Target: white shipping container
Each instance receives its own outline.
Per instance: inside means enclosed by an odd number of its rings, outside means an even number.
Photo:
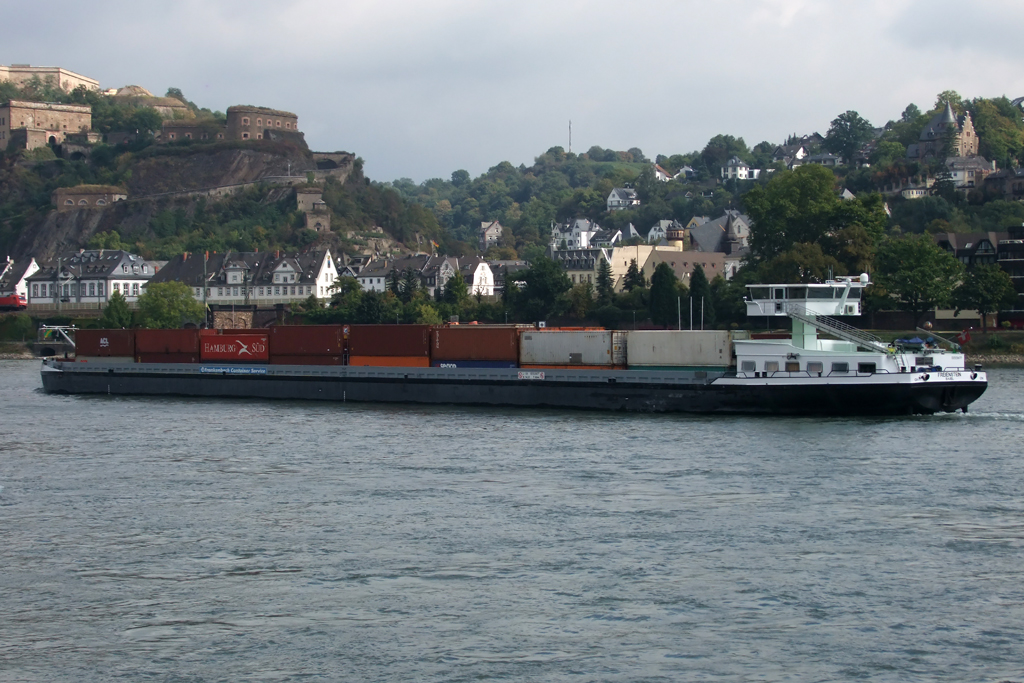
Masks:
[[[629,367],[721,367],[731,365],[731,341],[729,332],[710,330],[706,331],[644,330],[627,332],[627,341],[626,348]]]
[[[609,366],[613,365],[612,346],[613,333],[609,331],[548,331],[544,332],[522,332],[520,339],[520,365],[574,365]]]

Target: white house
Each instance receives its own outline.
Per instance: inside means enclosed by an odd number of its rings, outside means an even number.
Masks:
[[[495,281],[493,272],[487,262],[481,259],[466,258],[460,264],[460,271],[467,286],[467,292],[471,295],[493,296],[495,292]]]
[[[212,306],[251,305],[270,305],[300,302],[313,295],[319,298],[329,298],[333,292],[330,288],[338,277],[336,266],[328,249],[289,255],[278,252],[235,252],[204,254],[185,253],[174,258],[152,279],[152,283],[175,281],[187,283],[196,299]]]
[[[640,206],[640,200],[636,191],[631,188],[614,188],[610,193],[606,201],[607,211],[623,210],[633,208]]]
[[[88,304],[99,305],[107,302],[113,293],[119,292],[130,302],[137,300],[143,291],[146,284],[156,273],[160,264],[144,260],[140,256],[119,250],[82,250],[61,257],[40,267],[33,275],[27,278],[29,304]]]
[[[753,169],[738,157],[734,156],[721,169],[721,177],[725,179],[750,180],[759,178],[761,169]]]
[[[38,271],[39,267],[34,258],[12,260],[9,256],[6,261],[0,264],[0,296],[8,296],[16,294],[27,299],[29,288],[27,279]]]
[[[576,219],[566,224],[552,224],[550,246],[552,251],[563,249],[586,249],[591,248],[591,239],[602,230],[599,225],[587,219]],[[561,246],[564,241],[565,247]]]

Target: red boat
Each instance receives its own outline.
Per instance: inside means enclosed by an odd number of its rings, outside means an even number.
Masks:
[[[23,295],[13,293],[8,295],[0,296],[0,310],[23,310],[27,308],[27,298]]]

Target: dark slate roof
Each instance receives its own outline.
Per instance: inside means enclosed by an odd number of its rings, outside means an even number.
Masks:
[[[12,292],[17,284],[22,280],[32,261],[31,258],[17,260],[8,260],[0,264],[0,292]]]
[[[27,279],[31,281],[51,281],[57,276],[58,262],[62,275],[80,279],[117,277],[119,279],[128,279],[149,280],[157,270],[158,266],[145,260],[140,256],[120,250],[83,250],[63,255],[52,261],[41,264],[39,270]]]
[[[980,246],[987,242],[993,250],[997,249],[1000,241],[1010,239],[1009,232],[989,231],[990,232],[966,233],[937,233],[932,237],[939,246],[950,251],[957,257],[973,256]]]
[[[253,286],[273,284],[273,274],[280,267],[285,265],[298,274],[296,283],[312,283],[316,281],[328,252],[324,251],[312,251],[289,255],[278,252],[239,252],[211,253],[205,263],[206,287],[227,284],[228,270],[240,269],[248,271],[248,285]],[[204,254],[188,253],[174,257],[149,281],[153,283],[175,281],[182,282],[193,287],[203,287],[204,269]]]
[[[707,222],[702,225],[691,228],[690,235],[694,251],[709,252],[725,252],[726,225],[731,219],[740,219],[749,226],[751,222],[749,216],[741,214],[737,211],[727,210],[725,214],[721,217]]]

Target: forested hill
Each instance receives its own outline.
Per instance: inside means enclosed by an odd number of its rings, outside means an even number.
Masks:
[[[658,220],[675,219],[685,223],[693,216],[720,216],[727,208],[744,208],[743,194],[787,169],[785,164],[772,158],[779,146],[804,144],[807,154],[831,153],[854,161],[833,168],[836,192],[845,188],[860,196],[880,191],[899,182],[923,182],[926,177],[942,179],[944,158],[908,161],[907,146],[916,143],[927,123],[949,103],[958,116],[970,114],[980,142],[979,155],[1003,168],[1024,164],[1024,126],[1020,112],[1006,97],[965,99],[954,91],[944,91],[927,112],[910,103],[899,116],[877,127],[853,110],[839,114],[822,136],[793,134],[775,142],[763,141],[750,148],[742,137],[725,134],[714,136],[700,151],[658,154],[652,162],[637,148],[619,152],[594,146],[585,153],[572,154],[553,146],[528,166],[501,162],[474,180],[465,170],[454,171],[450,179],[432,179],[419,184],[405,178],[388,184],[404,197],[429,209],[450,237],[474,245],[481,221],[499,220],[506,231],[502,242],[503,256],[536,254],[546,244],[551,222],[584,216],[598,221],[604,228],[625,229],[631,222],[642,235]],[[907,202],[897,195],[885,197],[892,212],[888,227],[902,232],[999,230],[1024,219],[1020,203],[1007,203],[978,189],[964,194],[939,185],[936,195]],[[636,187],[642,203],[639,209],[607,213],[605,200],[613,187]],[[720,168],[734,156],[763,171],[758,181],[720,181]],[[687,166],[694,170],[690,176],[663,183],[655,179],[653,161],[672,174]]]

